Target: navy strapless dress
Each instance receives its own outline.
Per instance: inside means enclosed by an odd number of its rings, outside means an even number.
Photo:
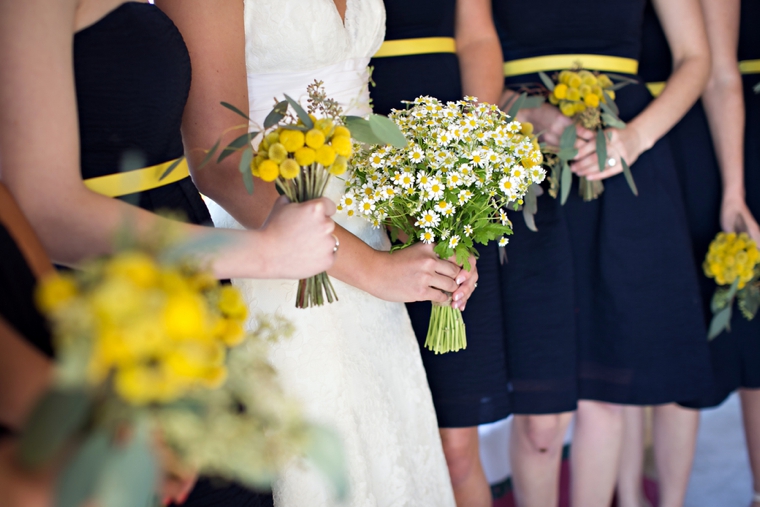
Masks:
[[[182,36],[170,19],[152,4],[129,2],[120,6],[96,23],[78,32],[74,38],[74,64],[80,131],[82,177],[86,179],[119,172],[125,153],[137,153],[147,167],[180,157],[184,152],[180,128],[191,81],[190,58]],[[142,208],[152,211],[166,210],[181,213],[190,223],[211,224],[210,215],[198,191],[189,177],[177,182],[124,198]],[[220,484],[202,478],[183,505],[187,507],[253,507],[274,505],[271,495],[261,495],[236,485]]]
[[[594,202],[584,202],[578,194],[577,177],[566,206],[556,212],[540,204],[537,219],[548,209],[557,218],[549,224],[536,223],[540,232],[550,227],[562,228],[544,248],[557,249],[552,255],[535,252],[536,257],[565,260],[565,276],[572,278],[574,318],[567,316],[566,302],[558,309],[565,317],[552,324],[558,331],[553,341],[545,321],[556,318],[557,310],[550,277],[534,264],[534,278],[523,278],[521,289],[532,303],[523,305],[521,333],[510,334],[510,370],[521,367],[521,375],[512,379],[512,387],[526,398],[545,396],[546,405],[528,408],[527,413],[562,411],[575,389],[576,398],[634,405],[658,404],[699,397],[710,385],[711,372],[705,336],[706,331],[686,216],[670,147],[665,139],[646,152],[631,167],[640,195],[634,197],[621,174],[606,180],[604,193]],[[506,61],[555,54],[595,54],[637,59],[640,53],[645,0],[576,0],[569,16],[567,4],[554,0],[535,0],[528,3],[494,0],[494,13]],[[622,120],[630,121],[653,100],[643,82],[620,89],[616,100]],[[508,77],[507,84],[540,83],[537,74]],[[507,250],[510,261],[508,276],[518,276],[522,267]],[[520,237],[515,237],[513,248],[520,247]],[[533,343],[534,334],[541,337],[536,347]],[[541,23],[525,22],[541,18]],[[556,272],[549,265],[547,273]]]
[[[463,315],[467,331],[468,345],[465,350],[441,355],[436,355],[423,347],[427,333],[431,309],[430,302],[406,304],[418,340],[440,427],[470,427],[504,418],[510,414],[503,342],[497,245],[493,244],[486,247],[478,246],[480,257],[478,261],[479,285],[468,303]],[[393,108],[403,108],[401,101],[413,99],[421,95],[429,95],[444,101],[460,100],[462,96],[460,69],[456,53],[436,53],[429,54],[376,58],[370,62],[374,69],[372,76],[376,84],[371,90],[374,111],[385,115]],[[432,37],[454,37],[456,0],[419,0],[412,2],[397,0],[385,0],[386,14],[386,40],[393,40]]]

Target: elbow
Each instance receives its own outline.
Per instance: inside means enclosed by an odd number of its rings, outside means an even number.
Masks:
[[[692,82],[702,91],[705,87],[710,77],[712,61],[709,51],[704,51],[687,54],[679,58],[674,58],[674,71],[683,68],[690,68],[689,72]]]

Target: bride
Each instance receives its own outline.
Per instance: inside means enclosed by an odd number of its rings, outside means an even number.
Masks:
[[[339,302],[309,309],[295,309],[296,282],[280,280],[234,280],[254,310],[283,313],[297,325],[297,335],[276,345],[271,356],[286,389],[300,399],[310,417],[339,430],[348,462],[351,506],[455,506],[432,403],[418,348],[403,302],[426,300],[445,302],[444,290],[453,294],[454,306],[462,309],[478,277],[436,257],[429,245],[420,244],[392,254],[386,231],[371,228],[368,222],[344,216],[336,216],[339,245],[334,268],[330,270]],[[192,58],[193,78],[190,100],[208,103],[209,118],[218,118],[219,102],[249,103],[250,118],[260,126],[275,100],[286,94],[305,102],[307,86],[316,80],[323,80],[327,95],[341,103],[346,114],[363,115],[370,113],[368,61],[384,41],[385,17],[383,0],[255,0],[210,2],[179,0],[160,0],[155,2],[174,19],[187,43]],[[198,188],[216,202],[210,206],[215,225],[222,227],[259,227],[278,196],[273,184],[256,180],[254,196],[247,196],[236,168],[231,166],[196,172]],[[332,496],[323,479],[307,465],[298,462],[287,469],[274,488],[275,504],[287,507],[332,505]],[[325,195],[337,202],[342,192],[342,182],[334,177]],[[183,128],[207,118],[185,118]],[[242,80],[243,64],[247,72],[248,98]],[[196,139],[201,146],[211,146],[213,139]],[[240,121],[233,117],[216,132]],[[242,26],[246,40],[242,53]]]

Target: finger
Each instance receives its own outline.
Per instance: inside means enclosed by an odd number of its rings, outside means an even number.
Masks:
[[[290,203],[290,201],[288,197],[284,195],[282,195],[278,197],[278,198],[274,203],[271,211],[269,212],[271,213],[283,208],[286,205]]]
[[[428,287],[425,291],[423,297],[424,297],[423,301],[429,301],[441,303],[445,303],[448,301],[449,297],[441,291],[431,287]]]
[[[580,125],[576,125],[576,132],[578,137],[586,141],[590,141],[594,139],[595,135],[592,131]]]
[[[445,276],[449,278],[454,282],[454,280],[460,272],[461,268],[457,265],[449,261],[440,259],[435,259],[434,269],[435,273]]]
[[[593,172],[599,173],[598,158],[596,154],[594,154],[579,161],[574,162],[570,167],[573,173],[580,176],[584,176]]]
[[[322,210],[326,216],[333,216],[336,211],[336,206],[334,202],[326,197],[323,197],[313,201],[322,205]]]
[[[449,277],[438,274],[435,274],[430,277],[429,285],[434,288],[450,293],[454,293],[459,287],[453,279]]]
[[[575,161],[581,160],[587,157],[592,154],[596,153],[596,144],[597,143],[593,142],[583,141],[580,147],[577,147],[578,151],[574,159]]]
[[[619,164],[614,167],[601,172],[597,171],[591,171],[585,176],[589,181],[602,180],[616,175],[621,173],[622,169]]]

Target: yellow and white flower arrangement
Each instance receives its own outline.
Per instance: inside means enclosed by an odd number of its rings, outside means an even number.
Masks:
[[[340,212],[366,219],[376,227],[388,226],[396,237],[400,231],[408,238],[401,248],[420,242],[435,244],[435,252],[442,258],[452,258],[469,270],[469,256],[476,254],[475,243],[485,244],[497,239],[503,247],[512,231],[506,208],[519,206],[529,186],[542,182],[546,174],[542,166],[543,156],[529,124],[512,121],[494,105],[480,104],[472,96],[460,101],[443,103],[433,97],[418,97],[405,110],[394,110],[389,116],[409,142],[405,147],[357,145],[346,184],[346,191],[338,206]],[[434,305],[425,346],[439,354],[467,347],[461,312],[448,305]]]
[[[711,243],[703,265],[704,274],[709,278],[713,278],[720,287],[716,290],[711,303],[713,317],[708,334],[709,339],[715,338],[724,330],[730,331],[733,303],[736,298],[741,312],[748,320],[752,320],[760,307],[760,252],[754,241],[745,233],[726,233],[720,232]]]

